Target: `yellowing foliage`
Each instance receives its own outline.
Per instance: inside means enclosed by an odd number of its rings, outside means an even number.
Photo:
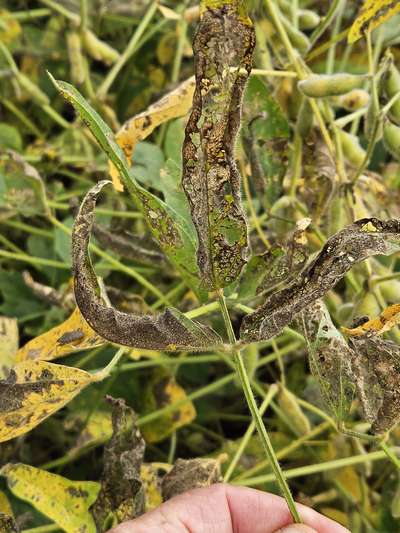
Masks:
[[[397,0],[365,0],[363,5],[348,34],[348,42],[353,43],[362,37],[365,33],[369,32],[378,27],[383,23],[396,14],[400,12],[400,2]]]
[[[400,304],[395,304],[386,308],[378,317],[374,318],[355,328],[348,328],[342,327],[341,329],[346,335],[359,337],[371,332],[376,335],[380,335],[388,331],[400,323]]]

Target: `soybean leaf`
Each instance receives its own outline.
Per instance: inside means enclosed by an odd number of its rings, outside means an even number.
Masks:
[[[352,364],[358,392],[365,416],[372,423],[371,432],[375,434],[387,433],[400,419],[400,371],[399,367],[400,353],[400,346],[390,341],[386,341],[374,334],[357,337],[349,337],[349,344],[354,351]]]
[[[0,122],[0,146],[5,148],[18,151],[22,151],[22,147],[23,145],[21,136],[19,132],[15,127],[3,122]]]
[[[90,507],[96,499],[100,487],[99,483],[88,481],[71,481],[61,476],[24,464],[6,464],[0,471],[1,475],[7,478],[8,486],[15,496],[27,502],[53,521],[67,533],[97,533],[93,518],[89,511]]]
[[[50,211],[47,202],[45,188],[43,181],[35,168],[24,161],[24,160],[18,153],[9,150],[6,157],[0,161],[0,215],[18,213],[25,217],[48,214]]]
[[[297,313],[324,295],[337,284],[353,265],[373,255],[389,255],[400,249],[400,221],[396,219],[384,221],[374,218],[365,218],[347,226],[327,240],[322,250],[316,257],[291,284],[281,290],[274,293],[266,299],[265,303],[255,311],[244,318],[241,328],[241,338],[246,341],[266,340],[278,334],[284,327],[290,323]]]
[[[355,391],[355,382],[351,365],[354,354],[341,334],[334,325],[328,311],[322,301],[318,300],[304,310],[301,315],[304,333],[308,347],[310,369],[319,386],[323,397],[331,412],[340,423],[345,421],[350,410]]]
[[[192,111],[186,127],[183,148],[183,171],[182,184],[189,201],[193,220],[198,236],[197,260],[204,288],[211,290],[229,285],[237,279],[245,263],[248,249],[246,220],[240,197],[240,176],[234,158],[235,143],[240,123],[240,112],[244,88],[251,69],[252,55],[255,43],[254,31],[249,20],[242,13],[243,5],[235,2],[206,8],[200,21],[193,44],[195,63],[196,86],[194,94]]]
[[[145,493],[145,511],[147,512],[152,510],[162,504],[161,485],[161,478],[158,472],[159,471],[157,463],[153,465],[152,463],[143,463],[141,467],[141,479]]]
[[[145,443],[137,426],[137,417],[133,410],[121,399],[109,398],[113,408],[112,417],[113,434],[104,451],[104,465],[99,495],[93,507],[93,512],[97,526],[100,531],[105,531],[123,521],[135,518],[145,511],[145,494],[140,475],[145,449]]]
[[[0,513],[13,517],[14,516],[13,511],[8,497],[4,492],[0,490]]]
[[[2,316],[0,316],[0,379],[6,377],[10,368],[12,367],[15,362],[19,341],[18,325],[16,319]]]
[[[18,533],[18,529],[15,521],[12,517],[1,512],[0,513],[0,531],[3,533]]]
[[[149,381],[144,392],[143,403],[144,413],[151,413],[187,398],[185,390],[178,384],[172,375],[165,370],[161,369],[155,372]],[[154,421],[144,424],[141,428],[143,435],[147,442],[153,443],[161,441],[178,429],[192,422],[196,417],[196,411],[192,402],[189,399],[174,411],[166,414]]]
[[[98,114],[86,101],[78,91],[68,83],[56,80],[50,76],[54,84],[64,98],[72,104],[84,122],[90,129],[102,149],[107,155],[117,170],[124,185],[130,193],[138,208],[142,213],[154,237],[159,243],[161,248],[167,257],[179,271],[185,281],[195,290],[199,297],[204,298],[204,291],[200,291],[200,285],[195,258],[195,248],[196,244],[193,232],[187,222],[182,218],[170,207],[160,199],[146,190],[137,183],[132,174],[123,151],[117,143],[111,130]]]
[[[362,37],[365,33],[369,32],[378,27],[396,14],[400,12],[400,2],[397,0],[365,0],[362,7],[351,27],[348,36],[348,42],[353,43]]]
[[[24,345],[18,352],[16,358],[17,361],[31,360],[45,360],[50,361],[54,359],[68,355],[77,351],[88,349],[103,345],[106,341],[95,332],[84,319],[79,309],[80,308],[76,308],[66,321],[33,339]]]
[[[58,365],[42,361],[23,361],[14,366],[5,380],[0,380],[0,442],[12,439],[29,431],[66,404],[85,387],[97,378],[80,369]]]
[[[342,332],[351,337],[355,336],[357,337],[367,335],[380,335],[388,331],[400,323],[400,304],[395,304],[386,308],[378,317],[369,320],[354,328],[346,328],[342,327]]]
[[[181,459],[177,459],[171,471],[165,475],[162,481],[162,495],[164,501],[189,490],[197,488],[206,487],[221,481],[220,462],[218,459],[206,458],[196,458],[187,460]]]
[[[97,333],[109,341],[132,347],[173,351],[184,348],[194,350],[199,350],[222,343],[219,336],[214,332],[198,323],[190,320],[176,309],[168,309],[156,317],[148,316],[140,316],[124,313],[111,307],[106,306],[99,295],[100,289],[89,258],[88,251],[89,240],[94,218],[94,211],[97,198],[103,187],[112,182],[102,181],[92,188],[87,194],[82,203],[74,225],[72,238],[75,293],[77,304],[84,318]]]

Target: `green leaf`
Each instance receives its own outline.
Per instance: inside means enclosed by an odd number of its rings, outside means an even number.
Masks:
[[[160,199],[141,187],[133,176],[123,151],[117,143],[110,128],[74,87],[65,82],[56,80],[49,74],[54,84],[64,98],[72,104],[84,122],[90,129],[101,147],[118,171],[122,182],[131,195],[138,208],[142,212],[153,235],[168,258],[177,268],[185,281],[193,288],[199,297],[205,296],[200,289],[200,285],[195,258],[195,251],[196,243],[187,231],[186,224],[176,212]]]
[[[7,478],[8,486],[14,495],[30,504],[57,524],[67,533],[97,533],[93,518],[89,511],[89,509],[96,499],[100,487],[99,483],[88,481],[71,481],[65,478],[31,466],[19,463],[20,464],[7,464],[0,471],[1,475]]]
[[[0,146],[4,148],[15,150],[21,152],[23,147],[22,138],[19,132],[15,127],[3,122],[0,122]]]

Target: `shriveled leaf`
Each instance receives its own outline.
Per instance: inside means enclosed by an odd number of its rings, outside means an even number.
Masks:
[[[322,301],[318,300],[303,311],[301,316],[304,332],[308,347],[310,369],[320,388],[322,395],[330,410],[338,421],[345,421],[350,409],[355,391],[355,385],[351,363],[354,354],[341,334],[333,324],[329,313]]]
[[[161,478],[158,472],[158,468],[156,464],[154,465],[151,463],[143,463],[141,467],[140,475],[144,490],[145,494],[145,511],[147,512],[152,510],[159,506],[163,501],[161,491]]]
[[[93,508],[93,512],[97,526],[100,531],[105,531],[123,521],[135,518],[144,512],[145,508],[144,490],[140,476],[145,448],[145,443],[137,426],[137,417],[133,410],[121,399],[109,398],[113,409],[112,416],[113,434],[104,451],[104,466],[101,481],[101,489]]]
[[[100,487],[98,483],[89,481],[71,481],[65,478],[31,466],[19,463],[20,464],[7,464],[0,470],[0,474],[6,477],[8,485],[14,495],[30,504],[54,522],[67,533],[97,533],[93,518],[89,511],[89,507],[94,503]]]
[[[88,248],[97,197],[103,187],[112,182],[102,181],[92,188],[86,196],[81,206],[75,222],[72,239],[73,245],[73,260],[75,291],[76,300],[82,314],[87,321],[98,334],[111,342],[136,348],[159,349],[174,351],[180,348],[188,348],[192,350],[201,350],[206,347],[213,346],[221,342],[216,333],[196,322],[190,320],[176,309],[168,309],[156,317],[148,316],[140,316],[124,313],[111,307],[106,306],[99,295],[99,286],[88,255]]]
[[[146,413],[150,413],[187,398],[184,390],[167,371],[161,369],[156,371],[147,386],[144,395],[144,409]],[[182,404],[173,412],[166,414],[154,421],[144,424],[141,428],[144,437],[149,443],[158,442],[163,440],[177,429],[193,421],[196,416],[196,411],[192,402],[189,400]]]
[[[0,442],[6,441],[28,432],[67,403],[85,387],[97,378],[80,369],[58,365],[42,361],[23,361],[14,366],[5,380],[0,380]]]
[[[2,316],[0,316],[0,379],[5,378],[8,374],[8,372],[15,362],[18,349],[19,339],[18,324],[16,319]]]
[[[3,533],[18,533],[18,529],[15,520],[10,516],[1,512],[0,513],[0,531]]]
[[[89,349],[103,345],[106,341],[95,332],[84,319],[79,309],[77,307],[66,321],[30,341],[26,344],[17,352],[16,361],[33,360],[46,360],[48,361],[65,356],[78,351]]]
[[[400,354],[400,346],[376,336],[365,335],[360,337],[349,337],[349,343],[355,353],[352,364],[358,392],[366,418],[372,423],[371,432],[375,434],[381,434],[390,430],[400,419],[400,370],[399,366]]]
[[[123,184],[129,192],[145,219],[154,237],[167,257],[178,270],[185,281],[195,290],[199,297],[204,297],[204,291],[200,291],[200,282],[195,257],[195,248],[196,244],[192,229],[187,221],[183,219],[161,199],[147,191],[137,183],[130,171],[128,162],[121,148],[117,143],[111,130],[98,114],[86,101],[76,89],[66,82],[57,81],[52,78],[53,83],[65,99],[72,104],[84,122],[90,129],[102,149],[118,171]]]
[[[189,201],[193,220],[199,239],[197,260],[203,284],[208,290],[227,286],[237,279],[246,261],[248,247],[246,218],[241,204],[240,191],[240,175],[236,166],[234,153],[236,138],[240,124],[240,111],[245,85],[251,69],[255,38],[251,22],[242,15],[243,6],[235,3],[227,3],[205,10],[199,24],[193,44],[195,59],[196,87],[194,94],[192,112],[186,127],[183,149],[183,171],[182,184]]]
[[[351,337],[355,336],[357,337],[367,335],[367,334],[380,335],[388,331],[400,323],[400,304],[395,304],[388,307],[377,317],[367,321],[355,328],[348,328],[342,327],[342,332]]]
[[[47,202],[45,188],[44,184],[39,174],[35,168],[29,164],[17,153],[9,150],[6,157],[0,161],[0,216],[4,213],[19,213],[25,217],[37,215],[49,214],[49,208]]]
[[[126,122],[116,134],[116,141],[123,150],[129,162],[138,142],[148,137],[154,130],[158,126],[172,119],[185,115],[191,108],[195,84],[193,76],[182,83],[176,88],[151,105],[147,110],[133,117]],[[118,190],[123,190],[123,186],[119,178],[119,173],[112,163],[110,163],[110,171],[114,186]]]
[[[397,0],[364,0],[364,3],[357,17],[351,27],[348,36],[348,42],[353,43],[355,42],[367,33],[378,27],[396,14],[400,12],[400,2]]]
[[[162,481],[162,494],[164,502],[182,493],[192,489],[206,487],[221,481],[220,461],[217,459],[197,458],[187,460],[181,459],[177,459],[171,471],[165,475]]]
[[[400,236],[400,221],[395,219],[384,221],[374,218],[365,218],[347,226],[327,240],[322,250],[318,255],[289,286],[269,296],[263,305],[255,311],[244,318],[241,328],[241,338],[246,341],[266,340],[278,334],[284,327],[290,323],[297,313],[324,295],[337,284],[353,265],[373,255],[389,255],[399,250]]]

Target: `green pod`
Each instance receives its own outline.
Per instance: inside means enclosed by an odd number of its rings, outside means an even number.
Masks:
[[[306,35],[296,28],[282,15],[281,19],[284,26],[287,32],[289,38],[294,47],[302,54],[304,54],[310,49],[311,45],[310,41]]]
[[[342,147],[344,155],[347,160],[352,166],[356,167],[360,167],[365,159],[366,153],[360,144],[358,137],[347,132],[343,130],[338,130],[339,137]]]
[[[278,399],[278,403],[281,408],[285,413],[291,421],[293,425],[293,429],[296,434],[300,436],[308,434],[311,430],[311,426],[309,420],[303,412],[294,394],[284,387],[282,386],[279,393]]]
[[[355,111],[365,107],[369,104],[370,99],[370,95],[366,90],[362,89],[354,89],[347,93],[348,94],[340,95],[335,101],[335,105],[336,105],[349,111]]]
[[[372,292],[367,292],[361,299],[354,307],[353,318],[361,317],[363,316],[367,316],[370,318],[375,317],[379,315],[381,311],[379,304],[376,297]]]
[[[18,71],[17,75],[16,73],[17,80],[20,85],[25,91],[29,93],[33,100],[40,105],[49,105],[50,101],[46,93],[45,93],[35,84],[26,76],[22,73]]]
[[[398,160],[400,160],[400,127],[388,121],[387,121],[383,128],[383,138],[384,144],[387,150]]]
[[[393,97],[400,92],[400,73],[396,66],[392,64],[389,68],[388,72],[384,79],[384,88],[386,95],[389,99]],[[393,121],[400,124],[400,100],[397,100],[393,105],[390,110],[390,116]]]
[[[382,296],[387,303],[390,304],[396,303],[400,301],[400,281],[395,279],[382,282],[377,285],[380,291]]]
[[[368,77],[364,75],[358,75],[343,73],[337,73],[339,74],[327,75],[312,75],[307,79],[299,81],[297,85],[300,91],[307,96],[313,98],[319,98],[342,95],[347,93],[354,89],[362,87],[363,84]]]
[[[299,28],[302,30],[311,30],[315,28],[319,23],[321,19],[319,15],[313,11],[309,10],[299,10],[299,19],[298,17]]]
[[[66,38],[68,54],[70,64],[71,74],[71,78],[75,84],[82,84],[85,79],[85,71],[84,58],[82,54],[81,43],[81,38],[78,32],[74,31],[67,32]]]
[[[119,52],[103,41],[98,38],[92,31],[86,30],[83,34],[83,42],[85,49],[90,56],[94,59],[102,62],[108,65],[115,63],[119,59],[120,55]]]
[[[313,123],[313,115],[310,104],[309,100],[304,98],[300,106],[298,117],[296,123],[296,133],[303,139],[307,138],[311,130]]]

